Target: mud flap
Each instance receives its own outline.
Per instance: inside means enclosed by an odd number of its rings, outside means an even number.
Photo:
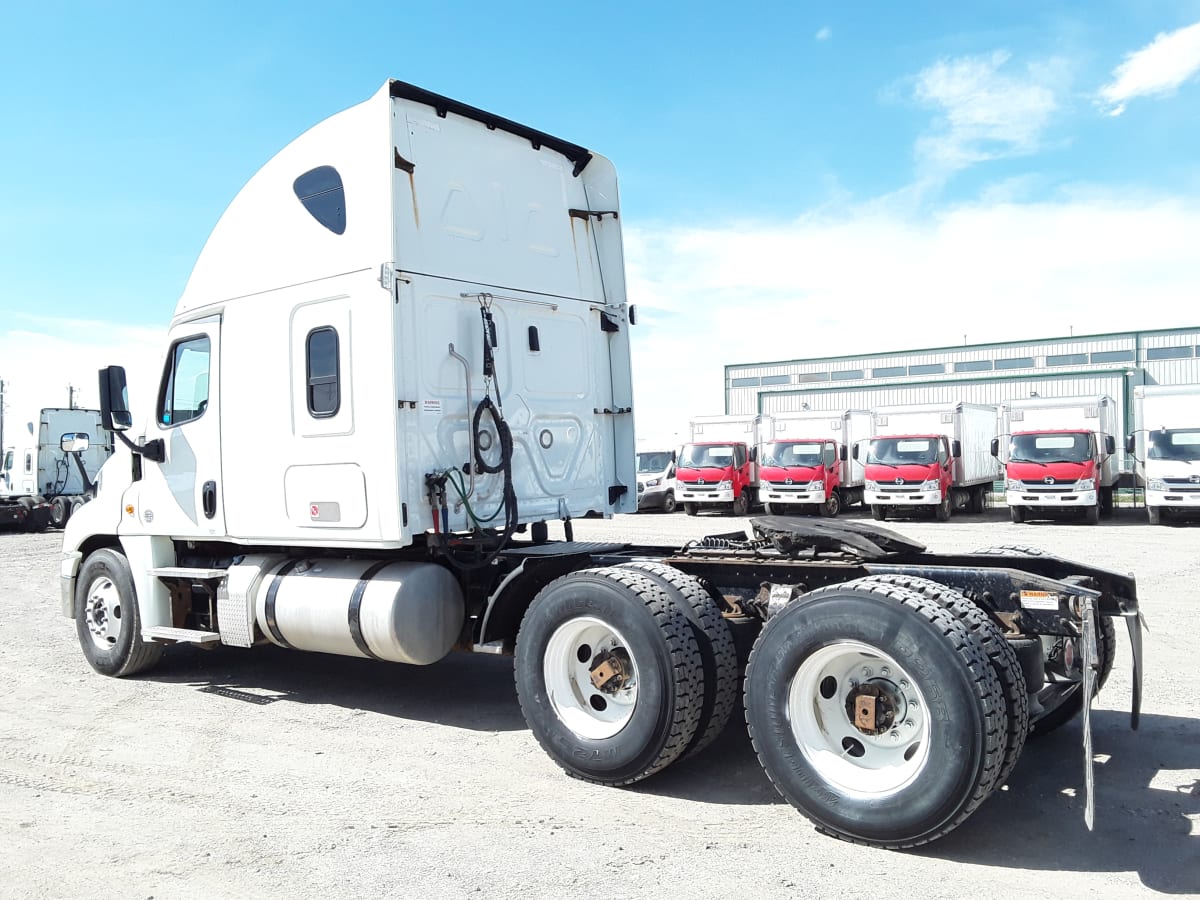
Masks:
[[[1098,663],[1096,610],[1094,601],[1088,601],[1083,604],[1082,629],[1082,687],[1083,695],[1082,720],[1085,787],[1085,823],[1089,831],[1094,830],[1094,766],[1090,715],[1093,696],[1095,689]]]
[[[1142,630],[1149,631],[1146,621],[1140,612],[1136,611],[1124,613],[1129,634],[1133,660],[1132,685],[1131,730],[1137,730],[1140,722],[1140,712],[1142,693],[1143,669]]]

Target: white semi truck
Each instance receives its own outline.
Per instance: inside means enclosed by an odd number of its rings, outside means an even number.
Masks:
[[[94,495],[96,475],[113,450],[112,433],[102,430],[100,410],[67,408],[44,408],[35,416],[17,417],[18,426],[5,431],[6,440],[0,464],[0,526],[17,527],[37,531],[49,526],[63,527],[71,515]]]
[[[869,443],[865,463],[865,500],[877,520],[884,520],[899,510],[931,509],[938,520],[945,521],[955,509],[983,512],[987,494],[1000,472],[989,451],[997,429],[997,406],[962,402],[951,404],[924,404],[885,406],[874,409],[874,437]]]
[[[1133,393],[1134,431],[1127,438],[1127,450],[1135,455],[1137,475],[1144,488],[1145,503],[1149,524],[1160,525],[1165,516],[1200,516],[1200,385],[1186,385],[1156,385],[1136,386]]]
[[[1006,501],[1013,523],[1066,513],[1081,515],[1088,524],[1097,524],[1102,515],[1111,515],[1114,507],[1114,494],[1120,474],[1116,456],[1116,436],[1121,430],[1120,411],[1112,397],[1105,395],[1055,397],[1031,397],[1009,401],[1000,405],[999,436],[992,441],[992,453],[1005,467]]]
[[[129,411],[121,366],[101,370],[102,417],[123,444],[104,467],[97,496],[66,523],[61,570],[63,613],[74,618],[83,655],[98,672],[117,677],[151,670],[170,644],[226,645],[232,653],[268,645],[424,666],[455,650],[512,654],[519,703],[535,738],[566,773],[597,784],[629,785],[709,746],[726,725],[743,681],[747,723],[763,766],[784,796],[829,833],[888,848],[926,844],[959,826],[1011,773],[1031,728],[1048,730],[1086,711],[1114,661],[1114,617],[1129,622],[1137,688],[1142,667],[1134,578],[1066,559],[1000,550],[942,556],[876,525],[828,520],[752,519],[749,532],[695,540],[686,547],[575,541],[573,517],[635,509],[631,365],[616,176],[609,160],[574,144],[403,82],[391,81],[372,97],[300,135],[249,181],[218,222],[174,311],[154,409]],[[548,521],[563,521],[566,540],[549,540]],[[746,664],[734,631],[755,643]]]

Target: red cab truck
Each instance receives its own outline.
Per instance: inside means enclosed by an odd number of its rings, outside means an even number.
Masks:
[[[827,517],[837,516],[841,509],[862,501],[864,468],[861,462],[850,457],[848,448],[871,435],[872,414],[864,410],[849,410],[842,412],[801,411],[778,413],[764,420],[762,429],[766,438],[759,446],[758,458],[759,496],[768,515],[816,511]]]
[[[676,497],[688,515],[695,515],[704,508],[730,511],[735,515],[747,515],[756,504],[758,480],[755,449],[760,418],[756,416],[713,416],[694,419],[691,423],[691,441],[683,445],[678,455],[676,470]]]

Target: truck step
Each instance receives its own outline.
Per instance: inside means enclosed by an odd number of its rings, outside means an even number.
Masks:
[[[168,566],[148,569],[149,574],[162,578],[189,579],[201,581],[223,578],[228,574],[226,569],[212,568],[197,568]]]
[[[220,641],[219,633],[199,630],[178,628],[165,626],[154,626],[142,629],[142,639],[157,640],[169,640],[184,643],[196,643],[201,644]]]

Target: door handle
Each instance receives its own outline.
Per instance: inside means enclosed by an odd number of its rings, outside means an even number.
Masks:
[[[215,481],[208,481],[204,483],[202,490],[202,504],[205,517],[210,519],[214,518],[216,511],[216,485]]]

